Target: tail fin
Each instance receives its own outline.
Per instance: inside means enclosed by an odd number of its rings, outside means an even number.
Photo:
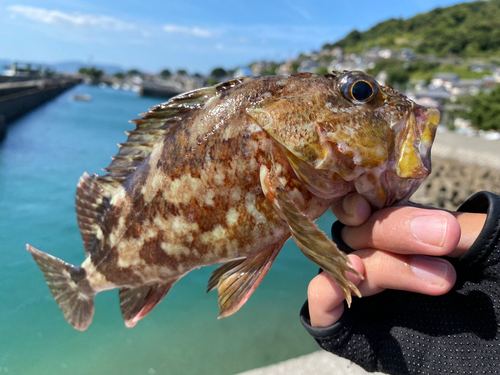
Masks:
[[[95,294],[90,286],[86,277],[85,270],[79,267],[75,267],[57,258],[36,249],[27,244],[27,249],[31,254],[42,272],[53,296],[58,304],[68,322],[75,328],[79,330],[85,330],[91,322],[94,312],[94,303],[93,298]]]

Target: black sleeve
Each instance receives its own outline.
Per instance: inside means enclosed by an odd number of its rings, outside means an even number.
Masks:
[[[388,290],[377,295],[354,300],[351,309],[346,309],[341,319],[330,328],[313,328],[310,323],[307,300],[300,313],[301,322],[323,349],[353,361],[368,371],[379,371],[391,374],[478,373],[500,373],[500,303],[499,271],[500,249],[499,243],[500,225],[500,197],[488,192],[481,192],[472,196],[458,210],[464,212],[487,213],[486,223],[478,238],[466,254],[457,260],[448,259],[457,269],[457,280],[453,289],[445,295],[436,297],[401,291]],[[341,225],[337,224],[332,228],[334,240],[339,242]],[[346,249],[347,244],[339,243],[340,247]]]

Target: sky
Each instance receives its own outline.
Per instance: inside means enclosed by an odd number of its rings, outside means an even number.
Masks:
[[[443,7],[463,2],[455,0],[357,0],[332,0],[328,1],[294,0],[256,0],[250,1],[202,0],[124,0],[0,0],[0,59],[10,59],[27,62],[50,63],[65,61],[81,61],[91,64],[110,64],[122,66],[126,70],[133,68],[154,73],[166,68],[175,71],[179,69],[206,74],[216,67],[232,69],[260,60],[283,61],[304,52],[319,50],[323,44],[339,40],[354,29],[363,31],[388,18],[408,18],[439,6]]]

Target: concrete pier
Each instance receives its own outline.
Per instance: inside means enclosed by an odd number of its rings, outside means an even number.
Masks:
[[[145,81],[141,85],[139,95],[144,96],[164,98],[171,98],[184,92],[185,90],[180,89],[175,87],[161,85],[157,83]]]
[[[65,78],[42,79],[14,81],[0,83],[0,141],[4,138],[8,127],[11,122],[48,101],[56,97],[63,92],[81,82],[79,78]]]

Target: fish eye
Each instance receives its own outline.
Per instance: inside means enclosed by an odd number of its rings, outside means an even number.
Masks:
[[[362,72],[347,72],[341,79],[341,90],[345,98],[357,104],[361,104],[368,103],[376,99],[379,91],[378,84],[373,78]]]
[[[373,95],[374,94],[374,90],[371,84],[365,81],[360,80],[360,81],[355,82],[351,87],[351,97],[356,100],[359,101],[366,101],[370,99]]]

